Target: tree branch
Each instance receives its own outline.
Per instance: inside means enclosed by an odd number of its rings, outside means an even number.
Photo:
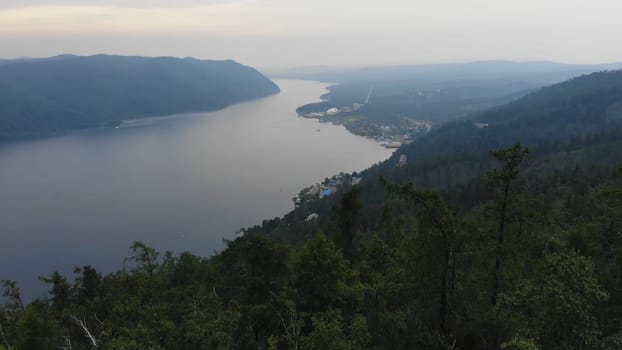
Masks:
[[[91,332],[88,328],[86,321],[81,319],[74,315],[70,316],[75,323],[75,324],[81,328],[84,332],[86,337],[90,342],[93,347],[96,348],[98,347],[98,340]]]
[[[6,338],[2,324],[0,324],[0,336],[3,342],[7,349],[10,349],[11,347]]]

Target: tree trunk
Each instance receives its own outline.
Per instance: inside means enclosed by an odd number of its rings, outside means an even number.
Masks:
[[[505,184],[502,205],[500,212],[500,220],[497,235],[496,251],[495,256],[494,275],[493,286],[491,296],[491,305],[496,305],[498,293],[500,288],[500,272],[502,263],[501,259],[504,237],[506,218],[507,205],[509,190],[509,182]]]

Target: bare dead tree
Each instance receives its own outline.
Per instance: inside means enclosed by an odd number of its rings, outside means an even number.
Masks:
[[[88,327],[86,320],[82,319],[81,319],[75,315],[72,315],[71,318],[75,323],[76,325],[82,329],[85,334],[85,336],[89,341],[91,344],[93,348],[98,349],[99,339],[103,333],[100,334],[97,338],[91,331]],[[98,320],[98,322],[100,322],[101,323],[102,322]]]
[[[0,280],[0,284],[4,290],[2,296],[8,298],[19,311],[24,312],[25,308],[21,295],[20,289],[17,286],[16,281],[8,280]]]
[[[103,325],[103,321],[99,319],[100,318],[96,315],[98,314],[95,314],[94,317],[97,322],[101,325]]]
[[[289,305],[288,308],[289,320],[286,321],[280,312],[275,308],[274,308],[280,321],[286,336],[287,343],[290,348],[296,350],[300,349],[300,330],[297,324],[298,316],[295,309]]]

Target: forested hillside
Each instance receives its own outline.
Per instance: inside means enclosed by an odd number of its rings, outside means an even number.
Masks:
[[[458,201],[478,202],[467,211],[458,210],[436,192],[385,183],[392,202],[378,229],[366,230],[356,187],[342,197],[336,210],[337,226],[295,245],[280,243],[262,235],[248,236],[230,242],[226,250],[210,259],[186,254],[162,254],[138,242],[120,272],[104,276],[88,266],[76,270],[75,283],[56,273],[43,279],[50,285],[50,298],[23,305],[17,285],[5,281],[5,303],[0,312],[4,348],[29,349],[209,349],[621,349],[620,319],[622,304],[620,264],[622,260],[622,172],[583,170],[556,173],[535,183],[521,175],[529,154],[519,146],[496,152],[499,164],[486,178],[487,187],[478,192],[458,191]]]
[[[67,55],[44,59],[7,60],[0,62],[0,140],[75,129],[116,125],[126,119],[190,112],[198,112],[219,109],[235,103],[266,96],[280,91],[275,84],[255,70],[232,61],[207,61],[188,58],[182,59],[167,57],[152,58],[99,55],[85,57]]]
[[[583,76],[533,93],[515,102],[445,126],[398,150],[394,157],[364,172],[360,185],[343,184],[336,195],[302,205],[281,219],[268,220],[231,242],[224,251],[210,258],[158,252],[140,243],[134,243],[121,271],[105,276],[88,266],[76,269],[75,279],[57,274],[45,277],[51,296],[26,305],[21,301],[19,286],[5,280],[5,304],[0,310],[0,342],[7,349],[458,349],[560,349],[622,349],[622,151],[620,109],[622,98],[622,72],[604,72]],[[397,168],[397,157],[408,154],[408,164]],[[320,215],[314,220],[306,220],[311,212]]]
[[[538,178],[548,176],[551,172],[616,166],[622,163],[622,116],[620,106],[622,99],[622,70],[590,74],[548,87],[543,88],[516,101],[439,127],[423,137],[397,150],[390,159],[363,172],[361,196],[364,204],[363,210],[371,228],[376,227],[383,212],[386,196],[379,180],[381,176],[390,182],[402,184],[411,182],[418,187],[446,191],[464,190],[481,191],[481,178],[495,165],[489,150],[512,146],[516,143],[521,143],[532,150],[529,165],[525,170],[529,175]],[[264,228],[254,227],[249,232],[261,232],[291,240],[297,240],[334,224],[332,209],[338,202],[334,196],[321,201],[309,202],[280,219],[266,221]],[[320,214],[320,220],[308,223],[302,221],[312,213]],[[404,154],[409,159],[406,166],[397,168],[398,160]]]

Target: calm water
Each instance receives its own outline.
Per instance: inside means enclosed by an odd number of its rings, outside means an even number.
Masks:
[[[67,273],[75,267],[90,264],[105,272],[121,268],[123,257],[129,256],[129,245],[138,239],[161,250],[184,251],[207,255],[223,247],[223,238],[234,238],[237,229],[259,223],[264,219],[282,215],[293,208],[292,198],[301,188],[341,171],[349,172],[363,169],[388,157],[391,153],[371,140],[349,134],[344,128],[297,117],[294,108],[315,101],[326,89],[321,82],[277,81],[282,90],[281,94],[210,113],[129,122],[120,128],[85,131],[58,137],[0,146],[0,279],[17,279],[27,297],[39,296],[42,292],[36,277],[58,270]]]

